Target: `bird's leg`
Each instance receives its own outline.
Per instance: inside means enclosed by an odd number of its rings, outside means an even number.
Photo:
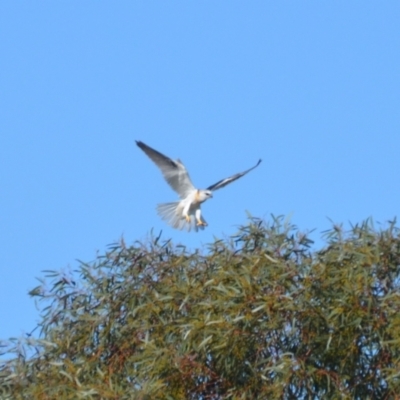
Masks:
[[[201,210],[199,207],[196,211],[195,216],[197,224],[197,226],[207,226],[207,223],[204,221],[202,221],[201,216]]]
[[[182,215],[186,220],[187,223],[189,223],[191,222],[191,218],[189,214],[190,206],[191,204],[188,202],[187,202],[183,204],[183,208]]]

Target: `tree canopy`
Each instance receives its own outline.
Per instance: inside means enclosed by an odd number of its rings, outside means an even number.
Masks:
[[[348,232],[335,225],[325,233],[323,248],[315,250],[309,237],[279,216],[268,222],[253,218],[233,236],[224,240],[216,240],[206,248],[194,251],[154,237],[147,243],[128,246],[122,241],[112,245],[91,263],[82,262],[74,274],[49,270],[40,285],[30,293],[42,305],[39,338],[16,341],[5,350],[8,359],[0,366],[0,397],[6,399],[332,399],[344,398],[365,399],[399,399],[400,387],[400,236],[395,221],[383,229],[376,229],[370,221],[354,226]]]

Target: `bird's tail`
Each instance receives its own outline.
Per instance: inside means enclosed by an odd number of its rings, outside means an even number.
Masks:
[[[198,229],[194,216],[195,215],[190,215],[190,222],[186,221],[186,219],[183,215],[183,207],[180,201],[175,201],[171,203],[166,203],[158,204],[157,208],[157,212],[160,217],[166,222],[174,228],[179,230],[186,229],[189,233],[193,227],[197,233]]]
[[[164,203],[157,205],[157,209],[158,215],[170,225],[176,229],[181,230],[185,228],[189,231],[191,230],[191,223],[188,223],[182,213],[183,209],[179,201],[176,202]]]

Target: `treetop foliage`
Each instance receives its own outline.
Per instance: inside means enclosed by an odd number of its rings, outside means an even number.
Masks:
[[[129,247],[122,241],[113,245],[91,263],[82,263],[75,273],[48,271],[41,285],[31,291],[32,297],[42,302],[40,338],[14,342],[5,352],[9,358],[0,367],[0,397],[6,399],[329,399],[400,399],[400,294],[399,290],[400,246],[399,228],[392,221],[386,229],[376,230],[369,220],[346,231],[336,225],[324,235],[326,243],[322,249],[313,251],[311,239],[278,216],[269,223],[253,218],[228,240],[216,240],[204,251],[189,252],[186,248],[154,237],[146,244],[136,243]]]

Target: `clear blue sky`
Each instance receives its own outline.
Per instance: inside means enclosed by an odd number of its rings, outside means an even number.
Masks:
[[[336,222],[355,223],[370,217],[383,223],[399,214],[400,134],[400,3],[396,1],[214,1],[156,1],[0,2],[0,158],[1,162],[0,231],[1,261],[0,302],[0,339],[28,333],[39,319],[37,308],[26,293],[38,284],[37,277],[43,277],[42,270],[78,267],[77,259],[89,261],[123,235],[128,244],[148,237],[150,230],[193,248],[236,232],[237,226],[246,222],[246,210],[259,217],[292,213],[292,221],[302,230],[313,230],[315,240],[330,226],[328,217]],[[155,204],[177,199],[156,168],[134,144],[138,139],[185,163],[196,186],[204,187],[253,165],[261,157],[264,163],[249,175],[218,192],[202,208],[210,227],[198,234],[175,231],[157,217]]]

